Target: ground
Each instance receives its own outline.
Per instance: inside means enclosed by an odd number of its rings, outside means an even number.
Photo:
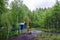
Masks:
[[[24,33],[28,31],[26,30],[24,30],[22,34],[18,36],[10,38],[9,40],[35,40],[35,36],[39,33],[44,33],[41,31],[37,30],[29,31],[32,33]]]
[[[26,33],[24,33],[15,37],[10,38],[9,40],[60,40],[60,34],[50,33],[39,30],[34,30],[30,31],[31,33],[30,34]],[[25,32],[27,32],[27,30],[22,31]]]

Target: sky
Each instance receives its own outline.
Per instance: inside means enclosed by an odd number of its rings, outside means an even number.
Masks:
[[[36,10],[36,8],[46,8],[54,6],[56,2],[56,0],[23,0],[23,4],[25,4],[32,12],[32,10]],[[11,2],[12,1],[14,0],[9,0],[9,6]],[[59,0],[59,1],[60,1],[60,0]]]

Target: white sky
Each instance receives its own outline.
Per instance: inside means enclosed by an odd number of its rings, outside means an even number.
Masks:
[[[56,0],[23,0],[23,3],[31,10],[35,10],[37,8],[41,8],[39,7],[44,8],[46,7],[46,8],[54,6],[54,5],[56,2]],[[9,0],[9,4],[12,3],[10,2],[14,0]]]

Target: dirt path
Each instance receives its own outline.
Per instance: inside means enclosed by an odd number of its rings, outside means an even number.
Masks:
[[[15,37],[8,39],[11,40],[34,40],[34,37],[32,35],[24,34],[16,37]]]
[[[32,29],[31,34],[22,34],[16,37],[11,38],[8,40],[35,40],[35,36],[39,33],[43,33],[41,32],[43,31],[33,30]],[[26,32],[26,30],[23,31]]]
[[[16,37],[11,38],[8,40],[35,40],[36,35],[42,33],[44,33],[44,31],[37,30],[33,30],[29,32],[31,32],[31,34],[22,34]],[[26,30],[22,31],[25,33],[28,31]],[[54,34],[56,33],[51,33]],[[47,31],[47,33],[48,33],[48,32]]]

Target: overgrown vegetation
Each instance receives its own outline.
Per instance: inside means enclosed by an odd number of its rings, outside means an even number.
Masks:
[[[46,33],[41,33],[43,34],[39,34],[36,36],[36,40],[60,40],[60,34],[56,35],[58,34]]]
[[[11,35],[12,37],[12,34],[16,33],[15,32],[19,31],[19,23],[22,22],[26,21],[26,18],[29,17],[30,17],[31,20],[30,23],[31,28],[39,28],[40,30],[43,29],[41,30],[45,29],[47,30],[50,29],[55,29],[51,31],[55,31],[55,30],[60,32],[60,17],[59,19],[60,15],[60,2],[57,1],[55,5],[51,8],[47,8],[43,9],[43,8],[36,9],[36,10],[31,12],[21,1],[17,0],[18,1],[15,0],[15,1],[11,3],[11,9],[8,9],[6,6],[5,0],[0,0],[0,37],[1,39],[3,35],[3,39],[4,37],[7,38]],[[14,27],[15,31],[13,32],[12,30]],[[19,33],[20,32],[18,32],[18,33]]]

